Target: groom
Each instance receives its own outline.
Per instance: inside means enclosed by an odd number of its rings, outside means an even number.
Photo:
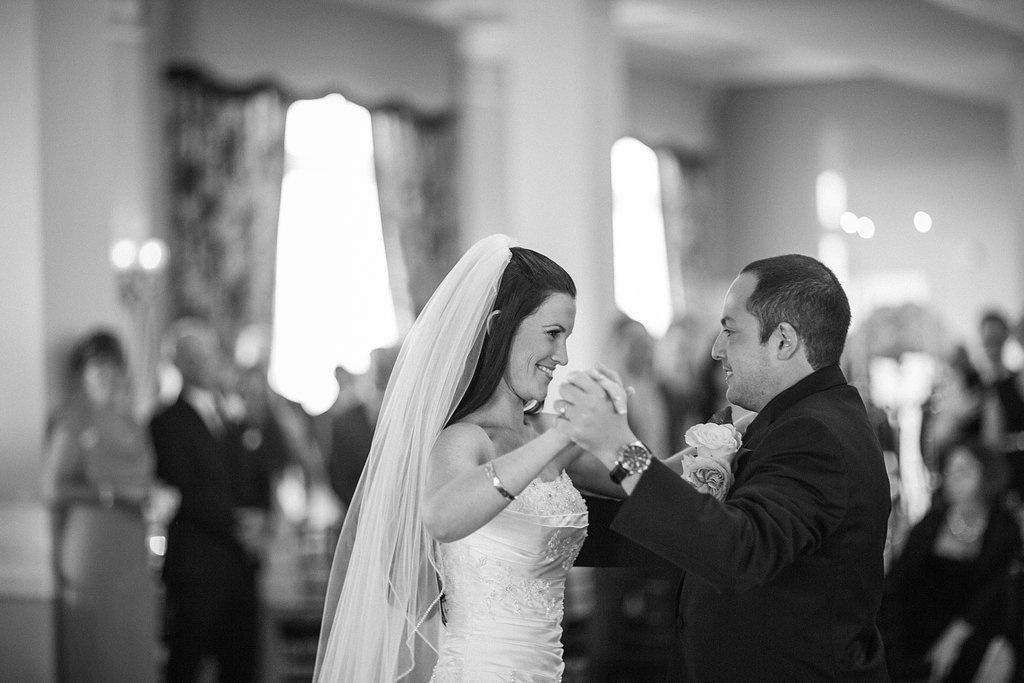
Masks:
[[[745,267],[726,293],[720,331],[711,353],[726,371],[728,402],[759,413],[746,432],[744,450],[735,465],[735,481],[724,504],[698,492],[652,455],[628,428],[623,410],[626,391],[616,380],[595,372],[573,372],[561,388],[559,428],[599,458],[628,494],[610,527],[685,570],[677,610],[676,653],[669,681],[887,681],[881,638],[874,622],[882,596],[883,554],[890,500],[882,453],[857,390],[848,384],[838,365],[850,321],[849,302],[834,274],[817,260],[797,254],[757,260]]]

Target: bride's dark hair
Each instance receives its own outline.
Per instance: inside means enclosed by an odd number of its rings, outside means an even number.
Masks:
[[[511,247],[511,258],[502,275],[493,309],[500,312],[491,320],[490,328],[486,334],[472,380],[448,423],[453,424],[483,406],[497,388],[507,365],[513,337],[523,319],[534,313],[549,296],[556,293],[563,293],[576,298],[576,288],[571,276],[553,260],[537,252],[521,247]],[[527,412],[536,412],[543,406],[540,402],[527,406]]]

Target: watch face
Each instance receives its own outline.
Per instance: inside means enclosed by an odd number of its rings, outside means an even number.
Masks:
[[[636,473],[644,471],[650,462],[651,454],[647,447],[641,443],[631,443],[621,447],[619,454],[619,462],[621,462],[623,468],[632,473]]]

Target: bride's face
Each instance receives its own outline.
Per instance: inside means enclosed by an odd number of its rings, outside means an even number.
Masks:
[[[576,310],[575,298],[563,293],[556,293],[547,297],[534,313],[522,320],[513,338],[503,382],[523,403],[531,400],[544,401],[555,368],[568,362],[566,342],[573,330]]]

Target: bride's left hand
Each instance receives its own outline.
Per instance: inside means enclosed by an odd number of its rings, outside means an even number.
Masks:
[[[561,472],[569,469],[572,464],[586,452],[579,446],[571,442],[570,444],[558,452],[552,460],[554,467]],[[533,428],[538,435],[555,428],[557,423],[557,415],[553,413],[543,412],[525,415],[526,423]]]

